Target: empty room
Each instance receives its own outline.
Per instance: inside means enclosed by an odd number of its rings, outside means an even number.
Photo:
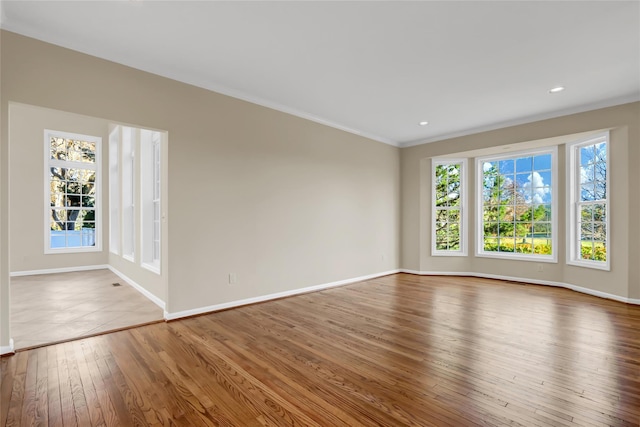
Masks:
[[[340,1],[1,1],[0,10],[0,425],[129,426],[640,426],[640,2]]]

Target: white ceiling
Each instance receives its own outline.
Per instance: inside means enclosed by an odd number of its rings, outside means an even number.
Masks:
[[[1,1],[1,28],[284,111],[398,146],[411,145],[640,99],[640,2],[530,1],[409,2],[391,1],[315,2],[97,1]],[[558,84],[567,90],[553,95],[547,91]],[[428,126],[417,125],[422,120],[430,121]]]

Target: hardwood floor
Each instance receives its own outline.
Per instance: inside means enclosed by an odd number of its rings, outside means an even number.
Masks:
[[[106,269],[86,271],[13,277],[11,281],[11,326],[15,349],[23,349],[93,335],[132,326],[163,320],[163,310],[149,300],[112,272]],[[115,288],[112,283],[120,283]]]
[[[445,425],[582,426],[640,426],[640,308],[560,289],[475,278],[429,277],[398,274],[347,286],[167,323],[161,323],[17,353],[1,359],[1,424],[7,426],[48,425],[161,426],[441,426]]]

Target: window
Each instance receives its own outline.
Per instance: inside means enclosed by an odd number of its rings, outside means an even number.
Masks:
[[[569,205],[568,209],[570,221],[568,229],[568,263],[588,267],[604,269],[608,270],[610,267],[608,250],[609,210],[608,196],[609,192],[608,163],[608,132],[586,141],[568,144],[568,168],[569,173],[568,182]]]
[[[161,132],[146,130],[140,130],[141,150],[141,196],[142,258],[143,266],[155,272],[160,273],[161,193]]]
[[[555,225],[556,211],[556,148],[546,150],[532,151],[500,157],[477,158],[478,190],[478,239],[477,256],[483,256],[556,262],[557,258]]]
[[[110,135],[110,166],[111,204],[110,208],[111,238],[111,252],[119,254],[124,258],[160,275],[161,247],[161,151],[163,136],[161,132],[119,125],[115,125]]]
[[[100,160],[101,138],[97,137],[45,130],[45,252],[46,253],[101,251],[100,194]]]
[[[123,257],[131,261],[135,261],[135,156],[135,129],[127,127],[122,127],[122,172],[121,176],[122,184],[122,251]]]
[[[463,256],[467,253],[465,239],[466,226],[465,221],[466,217],[465,194],[465,181],[464,177],[466,166],[466,160],[433,160],[432,186],[432,255],[448,255],[452,256],[459,255]]]
[[[115,254],[120,254],[120,236],[121,232],[120,225],[120,170],[119,166],[120,162],[119,157],[119,128],[115,128],[110,134],[109,143],[109,203],[110,207],[109,222],[110,225],[109,230],[109,247],[111,252]]]

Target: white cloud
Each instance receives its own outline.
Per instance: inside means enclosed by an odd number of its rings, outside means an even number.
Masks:
[[[550,193],[549,187],[544,187],[544,179],[538,172],[534,172],[527,177],[527,182],[523,184],[523,188],[525,191],[525,197],[527,202],[542,203],[544,202],[544,196]]]

